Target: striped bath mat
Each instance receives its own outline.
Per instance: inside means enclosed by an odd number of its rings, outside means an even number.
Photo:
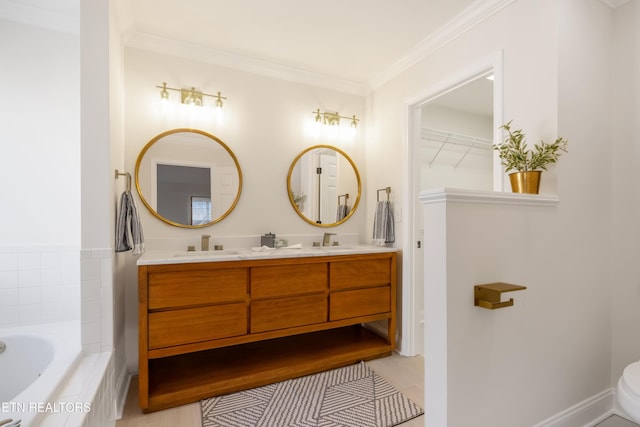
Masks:
[[[289,426],[358,427],[388,427],[397,425],[423,414],[423,410],[369,368],[364,362],[350,366],[222,396],[201,400],[203,427],[285,427]]]

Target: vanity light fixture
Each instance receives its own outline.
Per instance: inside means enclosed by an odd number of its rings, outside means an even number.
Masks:
[[[359,120],[355,114],[351,117],[341,116],[338,112],[334,113],[325,112],[321,112],[319,108],[313,112],[316,123],[321,123],[325,125],[332,126],[339,126],[341,117],[343,119],[351,120],[351,127],[356,128]]]
[[[167,101],[169,98],[169,91],[173,91],[180,92],[180,102],[185,105],[204,106],[204,97],[210,97],[215,99],[215,106],[218,108],[222,108],[224,100],[228,99],[222,96],[219,90],[216,95],[204,93],[192,87],[188,89],[180,89],[168,87],[166,82],[162,82],[162,86],[157,86],[155,87],[161,89],[160,96],[162,101]]]

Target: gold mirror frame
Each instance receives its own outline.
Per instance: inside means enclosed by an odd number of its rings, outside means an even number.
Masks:
[[[354,213],[358,207],[361,196],[361,181],[358,169],[352,159],[342,150],[336,147],[329,145],[320,144],[309,147],[298,154],[292,162],[287,175],[287,191],[289,200],[296,213],[306,222],[312,225],[320,227],[333,227],[341,224],[347,221]],[[339,221],[323,224],[315,221],[305,216],[300,210],[294,199],[291,186],[291,180],[292,174],[298,162],[305,154],[317,149],[324,149],[322,148],[333,150],[344,157],[350,164],[353,170],[357,184],[357,196],[353,205],[353,206],[345,217]]]
[[[206,227],[215,224],[228,216],[233,211],[239,200],[242,189],[242,172],[238,161],[235,155],[229,147],[221,140],[215,136],[204,131],[196,129],[184,128],[177,128],[162,133],[156,136],[147,143],[138,156],[135,167],[135,183],[138,194],[142,202],[151,214],[160,220],[170,225],[183,228],[189,228],[193,229]],[[163,138],[176,133],[194,133],[202,135],[217,143],[228,153],[236,167],[238,178],[238,187],[236,196],[231,205],[223,214],[209,222],[203,224],[193,225],[176,222],[161,215],[148,203],[143,194],[140,183],[139,176],[140,166],[145,155],[152,146]]]

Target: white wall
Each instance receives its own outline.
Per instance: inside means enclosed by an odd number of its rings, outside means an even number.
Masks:
[[[364,117],[364,98],[297,83],[293,83],[209,64],[127,47],[125,58],[125,138],[126,142],[125,169],[133,174],[138,154],[148,141],[160,133],[173,128],[193,127],[203,130],[216,136],[226,143],[236,156],[242,170],[243,184],[241,197],[233,212],[222,221],[209,227],[198,229],[177,228],[161,222],[150,214],[136,196],[148,248],[152,250],[160,245],[177,250],[186,250],[186,241],[199,247],[201,234],[212,234],[212,245],[230,236],[255,236],[252,244],[259,246],[259,235],[270,232],[280,235],[321,235],[328,230],[308,224],[297,215],[289,202],[286,184],[287,173],[292,161],[301,151],[315,144],[331,144],[345,151],[361,171],[365,170],[364,141],[364,123],[360,123],[354,139],[338,138],[332,139],[309,131],[314,119],[313,111],[318,107],[323,111],[337,111],[346,116]],[[195,117],[180,113],[175,104],[173,114],[163,113],[160,103],[160,90],[155,87],[166,81],[169,87],[186,87],[195,86],[206,93],[220,92],[228,98],[224,104],[224,120],[221,124],[208,117]],[[135,259],[128,257],[125,278],[127,291],[127,359],[131,371],[137,371],[137,283]],[[366,213],[366,197],[375,197],[375,193],[363,178],[363,191],[360,207],[349,221],[329,231],[339,234],[358,233],[364,243],[368,241],[364,234]],[[171,91],[171,97],[175,100],[179,93]]]
[[[445,210],[435,217],[446,233],[438,248],[446,253],[439,266],[425,265],[426,287],[446,285],[448,301],[442,322],[447,322],[447,356],[441,365],[426,364],[427,377],[439,369],[447,372],[445,393],[449,426],[530,426],[612,387],[611,364],[610,250],[611,212],[609,201],[611,187],[610,86],[611,10],[598,0],[542,1],[520,0],[464,34],[374,92],[369,104],[370,136],[367,147],[368,181],[385,181],[401,189],[402,175],[390,172],[399,169],[404,161],[400,142],[404,134],[403,102],[438,85],[447,75],[455,74],[501,49],[504,56],[504,122],[514,118],[532,141],[549,140],[561,135],[569,140],[569,153],[562,158],[558,167],[543,176],[541,194],[558,194],[561,202],[554,208],[508,208],[469,204],[447,204]],[[492,312],[473,307],[473,284],[502,280],[528,286],[522,295],[513,295],[523,306]],[[438,408],[430,408],[430,381],[426,382],[427,425]],[[433,362],[439,356],[426,335],[426,360]],[[425,247],[438,236],[425,225]],[[372,175],[384,163],[391,166],[388,173]],[[584,170],[597,170],[594,176],[584,176]],[[410,195],[398,192],[396,202]]]
[[[0,19],[0,56],[4,65],[0,68],[0,86],[4,101],[0,105],[2,124],[0,131],[0,143],[2,154],[0,158],[0,198],[2,205],[0,216],[0,327],[66,320],[79,320],[80,284],[79,267],[80,225],[80,178],[79,71],[79,37],[73,34]]]
[[[640,255],[640,228],[637,223],[640,216],[640,194],[637,189],[638,179],[635,172],[640,165],[640,82],[640,30],[637,25],[640,20],[640,1],[634,0],[617,9],[614,18],[615,29],[613,38],[612,75],[613,86],[612,133],[612,168],[614,172],[612,186],[612,239],[611,266],[612,272],[611,289],[613,293],[612,304],[612,319],[613,325],[612,338],[613,348],[612,379],[618,378],[626,365],[640,359],[640,341],[637,328],[640,323]]]
[[[0,105],[3,125],[1,131],[2,157],[0,174],[3,184],[0,190],[0,197],[3,203],[0,231],[3,245],[78,245],[80,240],[79,183],[80,172],[79,159],[80,133],[79,118],[79,36],[8,21],[0,20],[0,49],[3,65],[0,69],[0,83],[4,100]]]

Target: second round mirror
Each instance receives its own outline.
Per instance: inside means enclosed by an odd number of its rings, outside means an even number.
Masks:
[[[311,224],[323,227],[335,226],[344,222],[352,216],[359,203],[361,192],[361,183],[358,169],[350,157],[340,149],[327,145],[316,145],[306,149],[293,160],[287,176],[287,189],[290,201],[294,209],[301,218]]]

